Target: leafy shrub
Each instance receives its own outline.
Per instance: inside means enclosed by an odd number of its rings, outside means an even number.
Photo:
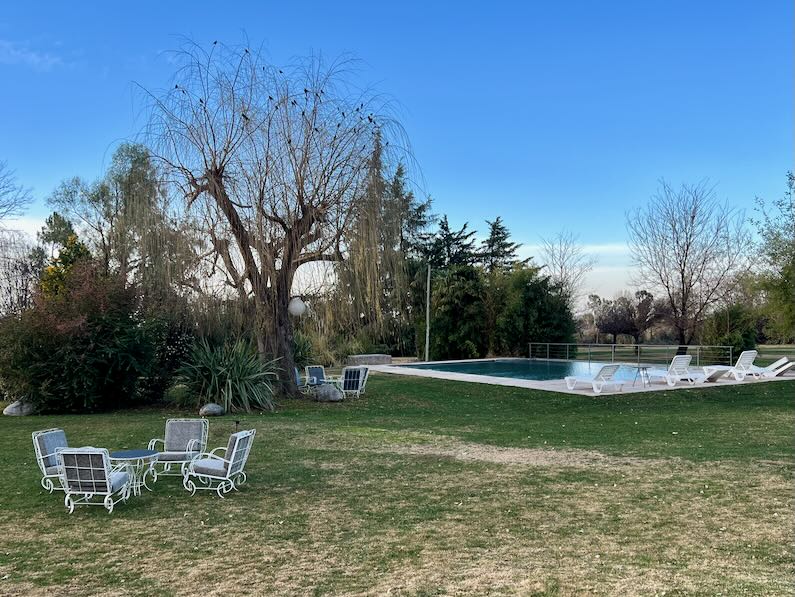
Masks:
[[[312,358],[313,348],[311,339],[301,331],[295,329],[293,336],[293,354],[295,365],[300,368],[312,363]]]
[[[42,412],[84,412],[108,410],[129,405],[137,398],[138,380],[145,373],[153,353],[153,347],[146,328],[136,314],[134,290],[125,287],[124,280],[101,275],[91,261],[84,261],[70,265],[68,273],[59,279],[57,293],[41,292],[36,296],[33,308],[0,321],[0,377],[5,392],[12,398],[25,400],[33,404]]]
[[[198,406],[210,402],[221,404],[227,412],[243,410],[249,412],[253,409],[273,410],[275,405],[273,399],[273,383],[277,378],[277,360],[263,362],[257,353],[249,343],[241,340],[215,347],[203,339],[194,344],[188,359],[181,368],[177,376],[178,382],[188,387],[193,395],[198,397]]]
[[[187,385],[179,383],[181,384],[176,384],[167,389],[164,397],[169,403],[173,404],[179,408],[186,408],[195,403],[195,398]]]

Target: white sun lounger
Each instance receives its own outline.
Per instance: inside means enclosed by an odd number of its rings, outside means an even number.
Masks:
[[[655,368],[647,370],[647,374],[650,380],[655,379],[662,379],[671,387],[675,386],[678,381],[688,381],[691,385],[705,377],[699,372],[691,371],[689,367],[692,359],[692,355],[678,355],[673,357],[668,369]]]
[[[584,384],[592,386],[594,393],[600,394],[605,387],[611,386],[621,390],[624,382],[615,380],[615,376],[621,364],[604,365],[593,377],[583,376],[568,376],[564,378],[568,389],[573,391],[578,383]]]
[[[768,378],[780,376],[791,368],[795,366],[795,361],[789,361],[787,357],[783,357],[765,367],[752,366],[752,370],[757,373],[762,377]]]
[[[758,353],[756,350],[752,350],[742,352],[734,366],[719,365],[703,366],[705,381],[713,382],[725,376],[732,376],[738,381],[743,381],[748,374],[757,380],[761,377],[761,373],[756,372],[755,369],[761,369],[752,365]]]

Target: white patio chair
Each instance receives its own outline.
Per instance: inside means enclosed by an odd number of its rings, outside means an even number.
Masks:
[[[673,357],[672,361],[667,369],[653,368],[647,370],[648,379],[661,379],[671,387],[675,386],[678,381],[688,381],[691,385],[700,380],[704,380],[704,375],[698,372],[691,371],[689,367],[692,360],[692,355],[678,355]]]
[[[568,376],[564,377],[568,390],[574,390],[578,384],[582,384],[591,385],[594,393],[599,394],[607,387],[617,387],[619,391],[623,388],[624,382],[616,380],[615,376],[621,365],[619,364],[609,364],[601,367],[599,371],[593,377],[585,376]]]
[[[311,393],[312,387],[317,384],[314,381],[315,378],[302,378],[298,367],[294,367],[295,382],[297,387],[301,393],[306,394]]]
[[[316,365],[310,365],[305,367],[305,376],[307,385],[312,386],[318,385],[329,382],[329,379],[326,375],[324,366]]]
[[[64,504],[71,515],[76,505],[97,505],[105,507],[110,513],[120,501],[126,501],[130,495],[134,473],[129,463],[121,463],[111,466],[111,462],[107,449],[85,447],[81,448],[64,448],[58,450],[57,457],[60,468],[60,478],[65,493]]]
[[[155,470],[155,475],[172,476],[183,476],[185,466],[195,457],[206,450],[209,424],[208,419],[170,419],[166,421],[165,435],[163,439],[156,438],[151,440],[148,445],[149,450],[158,450],[158,445],[162,445],[162,451],[159,451],[156,467],[160,467],[160,470]],[[174,471],[172,467],[179,467],[179,471]]]
[[[32,432],[32,439],[37,463],[42,473],[41,486],[46,490],[51,493],[55,490],[62,490],[59,473],[58,462],[56,454],[58,450],[68,447],[67,439],[63,430],[59,428],[46,429]]]
[[[789,361],[787,357],[783,357],[764,367],[752,366],[752,371],[756,373],[761,377],[768,378],[777,377],[782,375],[791,368],[795,366],[795,361]]]
[[[755,371],[755,367],[753,363],[758,353],[755,349],[749,351],[743,351],[738,358],[734,366],[718,365],[712,365],[703,367],[705,377],[705,381],[716,381],[722,377],[727,376],[732,376],[738,381],[743,381],[747,375],[756,379],[760,378],[762,374]]]
[[[368,367],[364,366],[349,366],[342,369],[342,375],[326,380],[332,382],[337,388],[341,390],[346,397],[351,396],[358,397],[362,394],[368,375]]]
[[[225,494],[246,482],[247,476],[244,470],[251,448],[256,431],[252,429],[231,434],[227,447],[219,447],[208,453],[202,453],[189,462],[185,469],[183,480],[183,486],[194,495],[197,490],[207,489],[216,491],[219,497],[223,498]],[[219,450],[224,452],[224,458],[218,455]]]

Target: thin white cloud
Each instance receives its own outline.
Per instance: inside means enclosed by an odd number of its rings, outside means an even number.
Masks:
[[[53,54],[32,49],[26,44],[0,39],[0,64],[13,65],[20,65],[30,67],[36,70],[45,71],[49,70],[54,67],[62,65],[64,61],[58,56]]]

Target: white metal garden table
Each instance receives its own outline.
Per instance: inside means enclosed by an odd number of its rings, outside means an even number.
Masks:
[[[157,480],[157,473],[154,466],[158,459],[159,452],[155,450],[145,449],[134,449],[132,450],[124,450],[113,452],[109,455],[112,461],[126,462],[130,464],[133,471],[132,489],[134,495],[140,496],[142,492],[142,487],[152,492],[152,488],[148,486],[146,479],[147,475],[151,475],[153,483]]]

